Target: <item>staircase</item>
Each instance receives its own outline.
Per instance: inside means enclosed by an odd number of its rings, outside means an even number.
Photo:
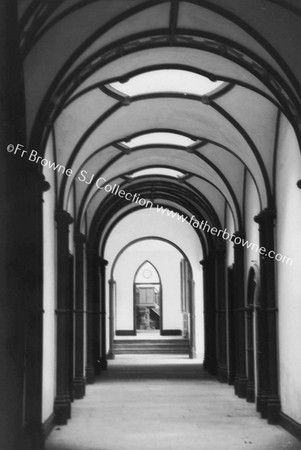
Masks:
[[[181,338],[177,339],[162,339],[114,339],[114,351],[116,355],[127,354],[182,354],[189,355],[189,340]]]

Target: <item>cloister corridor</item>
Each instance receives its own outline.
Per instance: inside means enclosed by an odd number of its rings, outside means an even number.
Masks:
[[[301,449],[301,443],[278,425],[268,425],[255,410],[254,405],[233,395],[233,387],[218,382],[214,377],[203,371],[200,360],[192,359],[182,355],[118,355],[115,360],[109,362],[108,370],[100,375],[94,384],[87,386],[87,396],[73,405],[73,417],[67,426],[57,426],[46,442],[46,450],[224,450],[228,449],[235,450],[262,450]]]

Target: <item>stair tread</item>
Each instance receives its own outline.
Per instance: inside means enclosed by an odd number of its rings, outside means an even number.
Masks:
[[[185,338],[181,338],[177,339],[118,339],[114,340],[114,350],[115,354],[119,355],[124,354],[156,354],[156,353],[163,354],[189,354],[190,346],[189,339]]]

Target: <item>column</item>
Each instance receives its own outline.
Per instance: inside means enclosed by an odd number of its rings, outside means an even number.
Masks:
[[[68,212],[62,210],[56,212],[55,217],[57,224],[57,308],[56,312],[57,316],[57,392],[54,404],[55,419],[57,424],[62,425],[67,423],[67,419],[71,417],[70,377],[70,356],[73,349],[70,346],[70,294],[69,290],[70,274],[69,247],[69,226],[73,220]]]
[[[225,265],[225,248],[220,248],[215,251],[215,277],[216,281],[215,286],[216,312],[217,349],[217,372],[218,380],[222,382],[227,382],[228,378],[227,349],[227,338],[226,295]]]
[[[190,308],[189,306],[190,316],[190,357],[191,359],[196,358],[196,342],[195,323],[196,318],[195,313],[195,298],[194,294],[195,290],[195,283],[193,279],[188,279],[189,289],[189,302]]]
[[[97,251],[88,243],[86,247],[87,263],[87,312],[86,310],[87,317],[87,321],[86,325],[87,331],[87,353],[86,376],[86,380],[88,384],[94,383],[95,379],[95,356],[94,341],[95,333],[94,329],[95,323],[94,317],[95,313],[95,274],[98,275],[98,258]]]
[[[216,335],[215,312],[215,295],[214,290],[215,282],[214,259],[211,251],[200,263],[203,267],[204,304],[204,342],[205,350],[203,366],[205,370],[212,374],[217,374],[216,344]]]
[[[96,253],[96,258],[94,266],[93,265],[94,271],[94,282],[93,305],[93,351],[94,365],[95,375],[100,375],[101,371],[101,344],[100,339],[101,339],[100,335],[101,329],[101,316],[100,293],[100,258],[98,257],[98,253]]]
[[[114,349],[115,323],[114,316],[115,302],[115,298],[116,282],[110,278],[109,283],[109,303],[110,301],[109,310],[109,334],[110,338],[109,339],[109,346],[108,359],[113,359],[115,358]]]
[[[233,385],[234,383],[236,371],[236,360],[235,362],[236,354],[236,348],[235,329],[236,331],[235,322],[235,311],[234,313],[235,305],[234,282],[234,267],[233,265],[227,268],[228,284],[227,282],[228,288],[227,321],[228,335],[228,384]]]
[[[107,369],[106,346],[106,267],[108,263],[105,259],[100,257],[99,259],[100,277],[100,315],[101,329],[100,362],[100,369],[105,370]]]
[[[254,346],[253,342],[254,336],[253,330],[254,322],[253,318],[254,314],[254,308],[253,304],[248,302],[247,321],[247,348],[248,368],[248,372],[247,393],[246,398],[248,402],[255,402],[255,389],[254,368]]]
[[[77,233],[75,236],[75,353],[74,370],[75,374],[73,382],[74,395],[75,399],[82,399],[85,394],[84,356],[84,247],[86,239],[82,233]]]
[[[259,238],[261,247],[265,247],[266,251],[260,255],[260,278],[261,282],[260,301],[257,307],[258,351],[258,379],[257,408],[261,413],[262,417],[267,418],[269,423],[277,423],[280,411],[280,402],[278,392],[278,367],[277,344],[277,314],[275,290],[275,274],[274,259],[268,257],[267,255],[270,250],[274,250],[274,223],[276,216],[275,210],[271,209],[265,209],[253,219],[259,224]]]
[[[22,64],[18,48],[18,38],[17,3],[5,0],[0,3],[0,181],[1,212],[0,217],[0,299],[0,352],[1,356],[0,373],[1,405],[1,425],[0,436],[1,448],[8,450],[16,450],[30,448],[44,449],[41,420],[41,390],[42,380],[41,376],[42,364],[41,356],[42,342],[42,265],[41,260],[42,212],[42,179],[39,175],[36,167],[21,158],[21,152],[16,149],[18,143],[26,146],[25,108]]]
[[[241,240],[244,238],[244,234],[240,232],[236,232],[235,237],[239,243],[236,243],[234,238],[234,304],[235,326],[236,353],[235,357],[236,365],[236,370],[234,382],[235,393],[241,398],[246,398],[247,381],[246,368],[246,345],[245,341],[246,317],[246,310],[244,292],[244,249],[241,244]]]

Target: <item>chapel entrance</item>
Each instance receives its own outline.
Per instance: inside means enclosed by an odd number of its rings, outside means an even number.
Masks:
[[[136,332],[158,332],[161,330],[162,318],[162,291],[160,278],[157,270],[150,262],[146,261],[137,270],[134,281],[134,305],[135,327]]]

